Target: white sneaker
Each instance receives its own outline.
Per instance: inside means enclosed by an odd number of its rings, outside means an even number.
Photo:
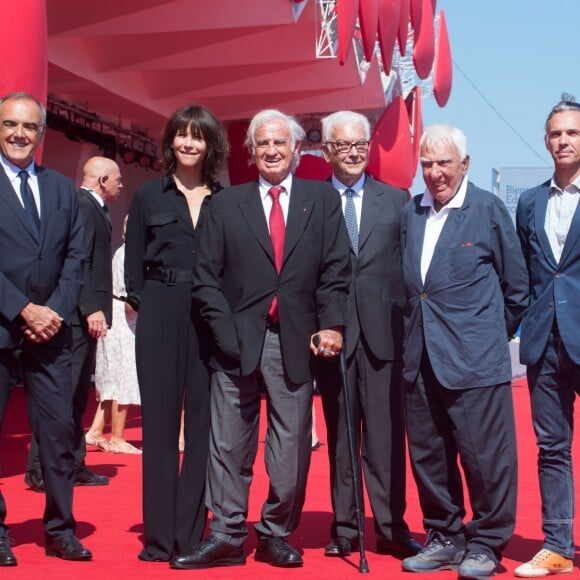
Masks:
[[[516,568],[514,573],[516,577],[531,578],[536,578],[559,574],[567,574],[573,572],[573,560],[567,558],[547,549],[541,549],[530,561],[523,564]]]

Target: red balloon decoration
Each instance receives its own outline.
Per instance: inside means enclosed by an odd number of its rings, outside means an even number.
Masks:
[[[408,115],[404,99],[399,95],[389,105],[377,123],[372,135],[369,156],[368,172],[377,179],[403,189],[409,189],[412,184],[415,171],[414,154]]]
[[[359,0],[336,0],[337,24],[338,43],[337,54],[340,65],[344,65],[352,46],[352,40],[354,35],[359,9]]]
[[[379,0],[379,17],[378,22],[379,42],[384,71],[387,75],[390,73],[394,49],[394,46],[397,35],[399,24],[400,0]]]
[[[400,55],[405,57],[409,29],[410,17],[410,0],[400,0],[400,6],[399,23],[397,37]]]
[[[378,27],[379,5],[379,0],[359,0],[359,21],[361,32],[361,39],[366,61],[371,62],[374,52]]]
[[[431,0],[422,0],[421,22],[419,29],[415,29],[415,40],[413,52],[413,63],[418,76],[422,79],[426,79],[430,74],[434,58],[434,27]]]
[[[433,78],[433,88],[435,99],[440,107],[444,107],[447,103],[451,92],[452,82],[452,61],[451,52],[444,12],[440,10],[438,33]]]
[[[421,90],[419,85],[416,85],[410,93],[406,96],[405,103],[410,123],[411,128],[413,155],[413,168],[415,171],[419,158],[419,144],[423,129],[422,119],[421,96]]]

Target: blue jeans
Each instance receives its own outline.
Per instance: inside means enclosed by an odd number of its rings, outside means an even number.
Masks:
[[[580,367],[573,362],[568,355],[559,335],[554,331],[550,337],[544,356],[534,365],[528,367],[527,375],[531,400],[532,418],[539,450],[538,467],[542,507],[542,528],[544,535],[544,543],[543,547],[568,558],[573,558],[575,553],[573,533],[574,503],[574,489],[571,448],[573,436],[573,415],[575,394],[580,392]]]

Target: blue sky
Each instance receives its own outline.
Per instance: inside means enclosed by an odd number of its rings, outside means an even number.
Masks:
[[[572,93],[580,103],[580,0],[437,0],[437,11],[444,9],[454,63],[451,96],[445,108],[439,108],[433,97],[422,100],[424,126],[442,121],[458,127],[466,133],[471,160],[469,178],[479,186],[490,190],[492,167],[549,167],[552,162],[543,144],[543,127],[547,114],[563,92]],[[412,189],[415,194],[423,191],[424,184],[419,170]],[[518,137],[509,125],[524,139]],[[488,102],[500,113],[495,112]]]

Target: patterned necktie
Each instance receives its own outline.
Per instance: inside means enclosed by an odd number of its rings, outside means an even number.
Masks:
[[[358,229],[356,211],[353,199],[353,196],[356,195],[353,189],[349,188],[345,190],[346,200],[344,211],[344,215],[346,226],[350,239],[352,248],[355,254],[358,255]]]
[[[38,240],[40,233],[40,220],[32,190],[28,182],[29,175],[27,171],[23,170],[17,174],[21,181],[20,188],[20,192],[26,214],[36,239]]]
[[[285,229],[284,215],[280,204],[279,197],[284,190],[280,185],[272,188],[268,192],[272,199],[272,206],[269,218],[269,225],[275,265],[278,273],[280,272],[282,264],[284,251]],[[268,311],[270,319],[274,322],[278,322],[279,318],[278,313],[278,301],[275,295]]]

